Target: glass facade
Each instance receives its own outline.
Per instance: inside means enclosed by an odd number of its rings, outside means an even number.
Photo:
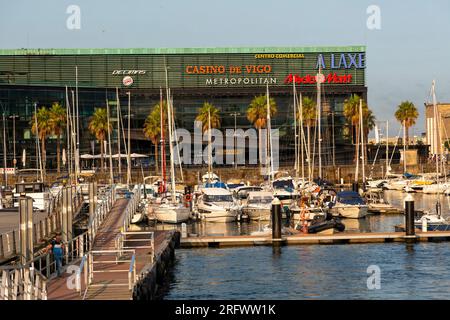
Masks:
[[[234,128],[235,119],[230,113],[236,113],[236,127],[246,129],[252,126],[246,118],[247,109],[254,96],[265,94],[267,85],[277,104],[278,112],[272,120],[272,128],[280,128],[280,162],[292,161],[294,144],[293,133],[293,101],[292,88],[295,81],[297,93],[316,99],[316,85],[314,77],[320,69],[325,78],[322,88],[322,131],[325,163],[330,163],[332,151],[335,150],[336,162],[345,162],[351,160],[351,138],[343,113],[344,100],[355,93],[366,98],[367,90],[365,83],[365,47],[308,47],[304,48],[251,48],[157,49],[87,49],[35,50],[0,50],[0,106],[5,116],[8,167],[12,163],[14,135],[16,140],[16,157],[18,164],[24,148],[27,154],[27,167],[34,165],[36,140],[30,131],[30,122],[34,109],[34,104],[50,107],[54,101],[66,106],[66,85],[69,104],[76,100],[77,91],[80,120],[80,153],[92,153],[92,142],[96,139],[88,132],[88,123],[95,107],[106,107],[106,101],[110,101],[113,120],[115,115],[116,87],[119,92],[121,111],[123,115],[128,113],[128,90],[131,94],[131,127],[132,151],[153,155],[153,146],[143,135],[142,128],[145,120],[151,109],[160,99],[160,88],[165,92],[167,70],[167,79],[173,98],[177,127],[192,131],[196,114],[204,102],[209,102],[220,109],[221,129]],[[47,166],[56,167],[56,137],[50,137],[47,142]],[[12,115],[18,115],[13,133]],[[99,143],[94,141],[95,153],[99,153]],[[114,131],[112,135],[113,142],[118,133]],[[127,81],[133,83],[126,87]]]

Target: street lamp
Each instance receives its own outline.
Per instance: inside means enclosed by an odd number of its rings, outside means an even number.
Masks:
[[[14,114],[8,117],[11,119],[13,119],[13,164],[14,170],[16,167],[16,162],[17,164],[16,155],[16,138],[15,123],[15,119],[20,117],[19,116]]]
[[[237,147],[237,136],[236,129],[237,131],[236,118],[238,116],[242,114],[235,112],[230,114],[232,116],[234,116],[234,164],[235,170],[237,167],[237,151],[236,153]]]

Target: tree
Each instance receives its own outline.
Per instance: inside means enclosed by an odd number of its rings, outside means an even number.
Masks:
[[[153,109],[147,117],[145,121],[143,131],[145,136],[154,144],[155,152],[155,159],[156,171],[159,172],[158,149],[158,144],[161,138],[161,108],[159,103],[154,105]],[[163,102],[163,109],[166,114],[166,104],[167,103]]]
[[[406,135],[406,144],[409,145],[409,128],[415,124],[417,119],[419,115],[418,111],[413,103],[409,101],[403,101],[399,105],[395,114],[396,119],[405,127]]]
[[[258,131],[259,139],[259,155],[260,169],[262,162],[262,128],[265,128],[267,125],[267,95],[260,95],[255,97],[254,97],[247,109],[247,118],[255,127]],[[277,106],[275,100],[271,97],[269,102],[270,106],[270,117],[274,116],[277,112]]]
[[[66,109],[61,106],[58,102],[54,102],[49,110],[50,114],[50,126],[53,134],[57,136],[57,169],[58,175],[60,172],[60,166],[61,154],[60,147],[62,135],[66,126]]]
[[[112,129],[111,123],[108,128],[108,119],[107,112],[106,108],[95,108],[92,116],[88,126],[89,131],[96,137],[96,139],[100,141],[101,163],[101,171],[104,172],[104,142],[109,129],[110,132]]]
[[[198,121],[202,122],[202,131],[205,132],[209,129],[209,127],[208,117],[210,113],[210,116],[211,128],[219,128],[220,126],[220,117],[218,108],[217,108],[213,105],[207,102],[206,101],[200,109],[199,108],[198,114],[196,118],[196,121]]]
[[[354,133],[356,137],[356,140],[355,161],[359,153],[360,133],[360,114],[359,107],[361,98],[355,94],[350,97],[350,98],[345,100],[344,105],[344,115],[351,126],[352,127],[352,142],[355,142],[353,139]],[[364,135],[367,141],[368,134],[373,128],[375,124],[375,118],[372,112],[364,101],[362,101],[362,111],[363,117]]]
[[[31,128],[33,134],[38,133],[38,137],[41,141],[41,149],[42,159],[43,173],[45,177],[46,161],[46,149],[45,144],[47,136],[52,133],[53,129],[51,125],[51,113],[47,107],[43,106],[37,110],[37,116],[34,112],[31,122],[32,127]],[[37,128],[35,127],[37,123]]]

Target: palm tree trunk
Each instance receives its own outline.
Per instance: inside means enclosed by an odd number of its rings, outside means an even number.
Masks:
[[[60,135],[58,135],[57,140],[57,172],[59,175],[60,171]]]
[[[158,174],[159,170],[158,155],[158,143],[156,143],[154,144],[155,152],[155,161],[156,175]]]
[[[101,143],[100,147],[101,159],[101,171],[103,174],[104,170],[104,165],[103,150],[103,140],[104,139],[100,140],[100,145]]]
[[[407,149],[409,145],[409,126],[407,125],[405,125],[406,137],[405,141],[406,143]]]

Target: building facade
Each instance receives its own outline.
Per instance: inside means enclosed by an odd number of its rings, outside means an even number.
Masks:
[[[435,117],[433,104],[425,104],[426,132],[426,142],[430,147],[430,154],[434,155],[437,154],[447,154],[450,147],[449,143],[450,125],[450,103],[437,103],[437,116]]]
[[[88,123],[94,109],[110,103],[112,122],[117,121],[115,110],[117,89],[122,114],[128,114],[128,93],[130,91],[132,152],[154,155],[152,145],[144,136],[142,130],[145,119],[154,105],[160,101],[160,92],[169,86],[172,94],[177,128],[192,130],[197,112],[204,102],[209,102],[220,109],[221,129],[236,127],[246,129],[252,126],[247,119],[246,113],[251,100],[258,95],[264,95],[268,84],[271,96],[275,99],[278,111],[272,119],[272,128],[280,129],[280,162],[293,161],[294,140],[293,133],[293,84],[299,94],[316,99],[317,92],[315,78],[320,68],[323,75],[321,124],[323,141],[324,164],[348,162],[354,158],[351,131],[343,115],[344,100],[355,93],[367,100],[367,89],[365,77],[366,55],[364,46],[348,46],[350,47],[222,48],[153,49],[42,49],[0,50],[0,105],[5,116],[8,164],[13,162],[13,141],[15,136],[16,159],[26,148],[28,156],[27,163],[32,166],[35,151],[35,140],[30,130],[30,121],[36,104],[37,108],[44,106],[50,107],[53,102],[78,106],[81,153],[99,153],[98,143],[88,130]],[[55,166],[55,137],[50,137],[47,146],[48,165]],[[15,116],[15,132],[13,132],[12,116]],[[114,129],[112,136],[112,142],[117,135]],[[117,148],[113,142],[112,149]]]

